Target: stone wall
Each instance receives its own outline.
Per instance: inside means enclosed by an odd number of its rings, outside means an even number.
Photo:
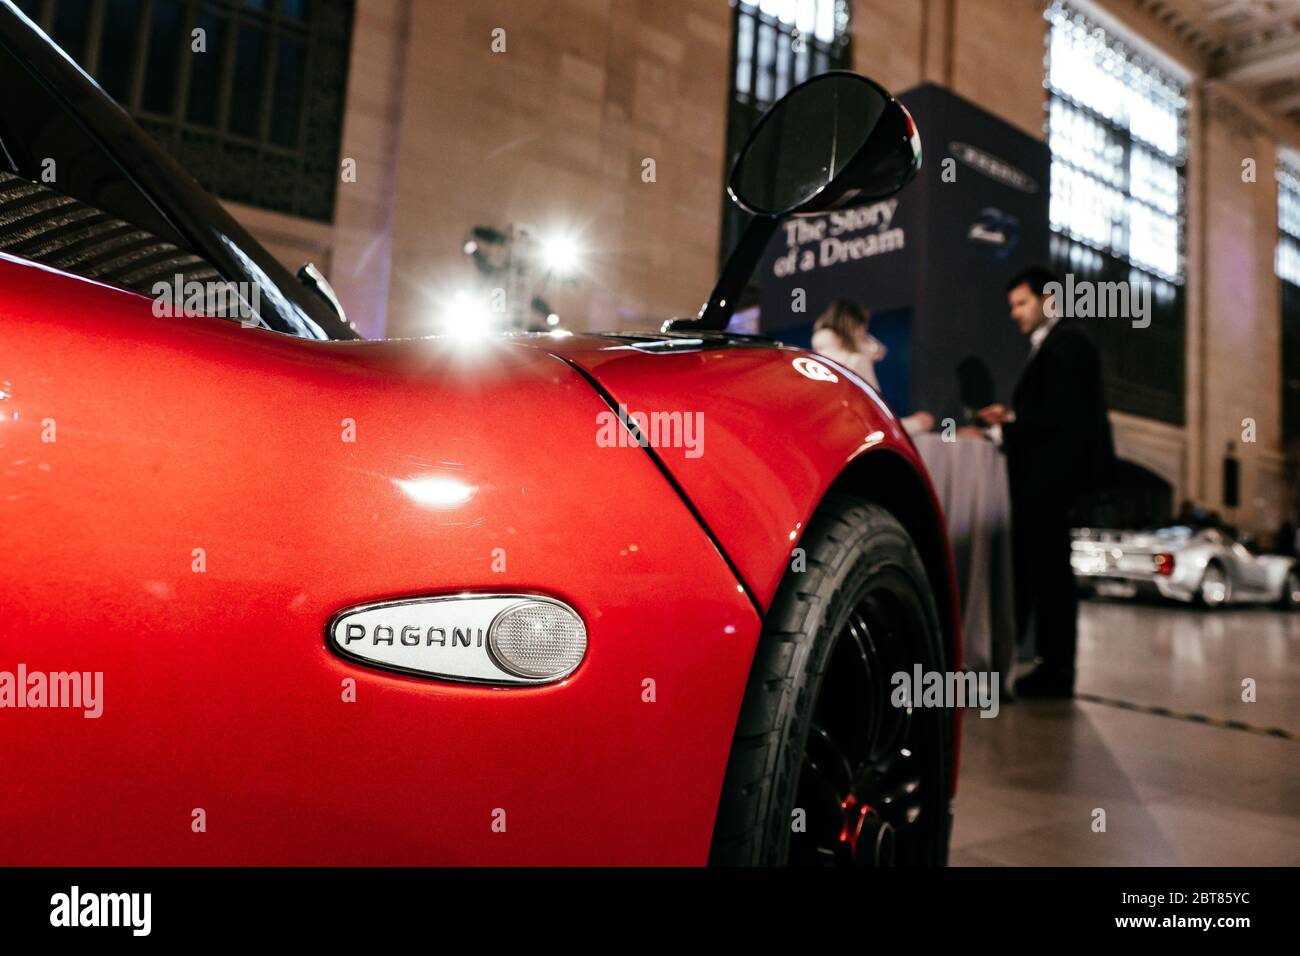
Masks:
[[[415,336],[433,331],[437,303],[473,277],[461,245],[473,224],[575,230],[589,251],[587,273],[571,286],[547,291],[569,328],[655,327],[665,317],[693,312],[711,287],[717,264],[732,14],[725,0],[358,0],[342,154],[356,160],[357,182],[342,182],[333,228],[239,208],[234,211],[294,269],[307,256],[325,265],[352,317],[366,335]],[[1284,487],[1280,437],[1280,316],[1272,253],[1277,229],[1273,162],[1278,144],[1300,145],[1300,130],[1264,115],[1237,90],[1204,82],[1206,62],[1133,0],[1081,0],[1091,14],[1186,75],[1190,88],[1187,247],[1186,426],[1178,429],[1117,414],[1116,435],[1127,455],[1159,472],[1179,492],[1221,511],[1221,459],[1230,441],[1242,463],[1242,506],[1224,515],[1243,526],[1265,530],[1297,490]],[[1044,136],[1044,64],[1046,29],[1042,0],[855,0],[853,33],[855,67],[897,91],[927,80],[941,83],[1036,137]],[[1243,182],[1241,162],[1256,159],[1256,181]],[[1243,418],[1255,421],[1255,443],[1243,442]],[[505,53],[491,49],[495,29],[505,29]],[[655,182],[641,180],[646,159],[654,160]]]

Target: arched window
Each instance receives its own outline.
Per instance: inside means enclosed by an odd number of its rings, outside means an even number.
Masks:
[[[206,188],[224,199],[327,222],[333,214],[354,0],[18,0],[18,6],[78,63]]]
[[[1186,97],[1183,82],[1062,0],[1048,5],[1048,142],[1051,154],[1050,218],[1053,263],[1057,271],[1087,281],[1144,284],[1151,288],[1151,325],[1136,335],[1122,322],[1098,322],[1092,328],[1103,358],[1110,402],[1116,409],[1181,425],[1184,415],[1184,340]]]
[[[738,152],[761,114],[793,86],[810,77],[833,69],[848,68],[851,63],[849,28],[850,0],[732,0],[733,40],[726,142],[725,179]],[[724,259],[737,242],[747,217],[723,196],[721,254]]]
[[[1291,151],[1279,154],[1277,166],[1278,198],[1278,244],[1276,254],[1276,272],[1281,281],[1282,349],[1282,378],[1283,444],[1294,453],[1300,452],[1300,157]]]
[[[1300,286],[1300,157],[1292,153],[1281,153],[1278,158],[1276,173],[1278,188],[1278,225],[1279,235],[1275,266],[1278,277],[1295,286]]]

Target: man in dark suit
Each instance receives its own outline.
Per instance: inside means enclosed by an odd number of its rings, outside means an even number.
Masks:
[[[1015,685],[1016,696],[1060,698],[1073,695],[1077,630],[1077,592],[1070,562],[1072,510],[1079,496],[1107,484],[1113,478],[1114,454],[1098,351],[1075,319],[1061,318],[1060,281],[1048,270],[1034,266],[1016,275],[1006,286],[1011,317],[1031,343],[1031,352],[1014,390],[1011,409],[996,404],[980,409],[979,416],[989,427],[988,436],[1002,447],[1007,457],[1012,507],[1012,532],[1018,630],[1023,643],[1033,620],[1041,666]]]

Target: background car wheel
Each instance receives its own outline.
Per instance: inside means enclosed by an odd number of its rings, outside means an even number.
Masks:
[[[711,855],[715,865],[920,865],[945,863],[947,854],[952,714],[947,708],[900,708],[890,705],[891,676],[920,664],[924,671],[944,671],[946,664],[938,613],[921,560],[909,535],[889,511],[845,495],[830,495],[812,519],[802,543],[807,569],[788,572],[770,609],[755,656],[724,781]]]
[[[1284,609],[1300,610],[1300,570],[1293,568],[1287,575],[1284,581],[1280,603]]]
[[[1226,572],[1220,564],[1211,561],[1203,574],[1198,590],[1198,596],[1201,604],[1207,607],[1212,608],[1224,606],[1228,602],[1230,595],[1230,585]]]

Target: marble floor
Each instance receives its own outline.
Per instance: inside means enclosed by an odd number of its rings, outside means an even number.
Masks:
[[[996,718],[982,719],[973,711],[966,713],[950,862],[954,865],[1300,865],[1300,615],[1256,608],[1216,613],[1165,605],[1089,601],[1081,603],[1078,692],[1086,695],[1292,732],[1294,740],[1091,701],[1003,703]],[[1242,702],[1242,681],[1255,681],[1256,702]],[[1105,832],[1093,832],[1098,809],[1105,813]]]

